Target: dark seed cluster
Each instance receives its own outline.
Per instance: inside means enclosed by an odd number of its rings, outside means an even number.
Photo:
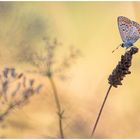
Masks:
[[[131,47],[131,49],[125,53],[125,54],[121,56],[121,61],[119,61],[118,65],[116,67],[113,71],[111,75],[109,76],[108,80],[110,85],[111,85],[117,88],[118,85],[122,85],[122,82],[121,82],[123,79],[127,74],[131,74],[130,70],[129,72],[129,67],[130,67],[132,62],[132,58],[133,54],[137,53],[138,52],[138,48],[134,47]]]

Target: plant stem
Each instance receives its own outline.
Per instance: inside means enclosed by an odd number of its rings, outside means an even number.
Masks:
[[[62,111],[59,99],[57,91],[56,86],[52,77],[53,76],[49,76],[49,79],[52,87],[55,100],[56,105],[58,112],[59,121],[59,125],[60,137],[63,138],[64,138],[63,127],[62,123],[63,115],[64,111]]]
[[[110,85],[107,92],[101,107],[98,115],[94,126],[91,134],[91,138],[94,134],[97,126],[102,112],[106,101],[110,91],[112,87],[112,85]]]

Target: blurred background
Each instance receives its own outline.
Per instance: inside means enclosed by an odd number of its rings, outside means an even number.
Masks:
[[[140,23],[140,2],[0,2],[0,64],[1,69],[5,67],[15,67],[20,71],[27,73],[30,77],[34,77],[38,82],[43,83],[44,87],[39,95],[32,97],[29,104],[28,104],[22,108],[16,109],[0,124],[1,138],[57,138],[59,134],[55,102],[50,84],[47,78],[41,74],[29,73],[34,68],[30,62],[33,51],[40,51],[44,45],[42,38],[44,37],[57,38],[62,44],[55,53],[58,58],[65,57],[69,52],[69,46],[73,46],[81,51],[81,55],[67,72],[68,78],[64,81],[56,78],[55,80],[62,107],[65,111],[64,128],[64,133],[66,138],[88,138],[90,134],[106,92],[109,86],[108,81],[108,77],[119,61],[121,56],[126,51],[122,48],[119,48],[116,52],[112,54],[112,50],[116,48],[122,41],[118,30],[117,19],[118,16],[125,16],[132,20]],[[132,67],[130,69],[132,73],[123,79],[123,85],[117,88],[112,88],[104,109],[95,134],[95,138],[140,138],[140,89],[138,88],[140,79],[140,56],[139,53],[134,56]],[[140,47],[140,41],[136,41],[135,46]]]

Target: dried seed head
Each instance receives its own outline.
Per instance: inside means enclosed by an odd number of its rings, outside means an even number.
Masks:
[[[137,53],[138,52],[138,48],[134,47],[131,47],[131,49],[125,53],[125,54],[121,56],[121,61],[119,61],[118,65],[116,67],[113,71],[111,75],[109,76],[108,80],[110,85],[111,85],[117,88],[118,85],[122,85],[121,81],[122,81],[124,77],[128,74],[132,74],[131,73],[129,70],[130,65],[131,67],[132,61],[131,63],[133,54]]]
[[[8,77],[9,69],[10,68],[5,68],[3,72],[3,75],[6,79]]]
[[[17,75],[17,74],[15,70],[15,68],[11,68],[11,75],[14,79]]]

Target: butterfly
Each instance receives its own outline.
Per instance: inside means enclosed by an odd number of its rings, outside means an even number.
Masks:
[[[134,44],[140,37],[140,25],[134,21],[131,20],[126,17],[122,16],[119,16],[117,20],[118,22],[118,26],[121,38],[122,38],[123,43],[118,46],[113,52],[121,46],[122,47],[128,49],[128,48],[133,46],[133,42]]]

